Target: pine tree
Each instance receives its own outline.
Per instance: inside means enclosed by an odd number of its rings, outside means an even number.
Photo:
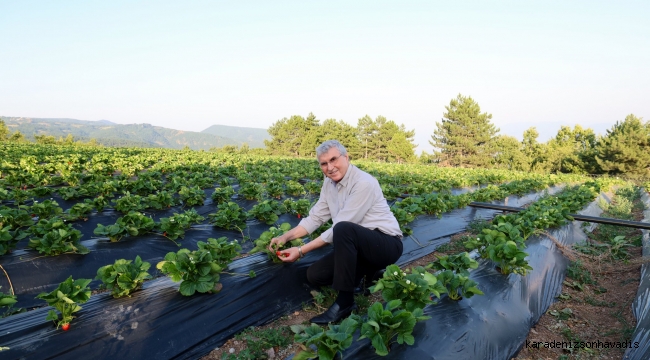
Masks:
[[[398,163],[411,162],[415,160],[415,156],[412,145],[413,145],[406,137],[404,132],[398,131],[389,141],[386,149],[390,155],[391,158]]]
[[[465,97],[460,94],[456,98],[451,100],[449,106],[445,107],[447,112],[443,114],[442,122],[435,123],[437,128],[434,132],[429,143],[437,149],[436,154],[439,158],[441,163],[453,166],[470,167],[488,167],[492,160],[489,143],[499,131],[490,121],[493,115],[480,112],[480,106],[470,97]]]
[[[359,120],[359,124],[357,128],[357,132],[361,141],[361,148],[365,158],[380,161],[398,161],[396,157],[388,150],[388,145],[397,134],[402,134],[406,142],[410,148],[410,153],[403,144],[399,144],[401,161],[415,157],[414,150],[417,145],[413,144],[414,130],[407,131],[403,124],[398,126],[393,120],[389,120],[385,117],[380,115],[373,122],[368,115]]]
[[[635,177],[646,177],[650,176],[650,123],[643,123],[642,119],[630,114],[621,122],[617,122],[607,133],[598,144],[596,148],[596,161],[603,171],[613,174],[625,174]]]
[[[318,126],[313,127],[303,140],[300,151],[301,155],[311,157],[316,155],[315,149],[323,142],[327,140],[337,140],[346,147],[350,156],[355,159],[361,157],[361,147],[355,127],[346,123],[342,120],[338,121],[334,119],[328,119]]]
[[[278,155],[297,156],[306,156],[301,153],[301,147],[302,143],[309,132],[316,127],[319,126],[319,122],[316,118],[314,114],[310,113],[307,118],[297,115],[279,120],[272,125],[268,130],[272,138],[271,140],[265,140],[265,145],[270,154]]]
[[[359,119],[357,125],[358,137],[360,141],[363,152],[363,158],[365,159],[369,158],[370,147],[372,143],[372,139],[375,135],[377,131],[377,128],[375,123],[370,116],[366,115],[364,117]]]

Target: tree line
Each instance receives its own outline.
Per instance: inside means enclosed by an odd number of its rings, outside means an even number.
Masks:
[[[266,150],[269,154],[291,156],[315,157],[315,149],[323,140],[336,139],[345,144],[353,158],[402,163],[409,162],[433,163],[443,166],[478,168],[498,168],[545,173],[618,174],[640,178],[650,177],[650,122],[646,122],[632,114],[615,123],[604,136],[596,135],[591,128],[562,126],[555,137],[544,143],[538,141],[539,134],[534,126],[524,132],[522,142],[511,136],[498,134],[500,130],[491,122],[492,115],[482,111],[478,103],[470,97],[459,94],[445,108],[442,120],[438,122],[429,142],[434,148],[433,154],[423,153],[417,157],[414,152],[416,146],[413,142],[415,131],[382,116],[373,119],[367,115],[359,119],[356,127],[339,120],[330,119],[320,122],[311,112],[306,118],[296,115],[276,121],[268,130],[272,138],[265,141]]]
[[[321,122],[317,120],[314,114],[310,113],[306,118],[298,115],[278,120],[268,130],[272,140],[265,140],[266,149],[269,154],[276,155],[315,157],[315,148],[324,141],[330,139],[336,139],[344,144],[353,158],[402,163],[416,161],[414,150],[416,146],[413,142],[415,131],[406,129],[403,124],[399,125],[393,121],[379,115],[374,120],[367,115],[359,119],[356,127],[339,120],[328,119]]]
[[[550,173],[611,174],[615,175],[624,174],[631,177],[646,178],[650,176],[650,122],[646,122],[632,114],[617,122],[602,136],[596,135],[591,128],[562,126],[555,137],[544,143],[538,141],[538,133],[534,126],[524,132],[522,142],[511,136],[497,134],[499,130],[491,122],[492,114],[482,113],[477,102],[470,97],[458,95],[446,108],[442,121],[438,123],[429,143],[436,149],[428,160],[442,165],[466,167],[494,167],[514,170]]]

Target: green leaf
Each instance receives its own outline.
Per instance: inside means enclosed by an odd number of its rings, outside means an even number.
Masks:
[[[197,289],[197,284],[193,282],[189,281],[183,281],[180,285],[180,286],[179,290],[181,294],[185,296],[189,296],[194,295]]]

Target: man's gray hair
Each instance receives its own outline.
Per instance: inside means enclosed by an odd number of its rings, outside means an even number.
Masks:
[[[319,161],[319,157],[323,154],[329,151],[330,149],[335,147],[339,150],[340,154],[344,156],[347,155],[347,150],[339,141],[335,140],[329,140],[325,141],[320,145],[316,148],[316,156]]]

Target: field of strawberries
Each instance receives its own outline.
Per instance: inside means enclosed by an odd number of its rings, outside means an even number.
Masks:
[[[312,301],[304,270],[329,249],[316,250],[294,264],[281,264],[276,251],[267,251],[269,240],[296,225],[318,198],[323,176],[315,160],[175,150],[8,144],[0,148],[0,305],[0,354],[3,359],[50,358],[58,356],[158,358],[196,358],[206,354],[245,328],[268,323]],[[348,358],[383,356],[398,358],[458,358],[459,354],[479,358],[510,358],[520,349],[529,329],[558,295],[549,273],[563,273],[566,263],[539,234],[556,229],[560,241],[567,237],[571,216],[593,202],[600,193],[624,182],[611,178],[591,179],[574,175],[545,175],[497,170],[474,170],[352,161],[377,178],[405,236],[404,256],[372,288],[384,300],[334,326],[322,327],[307,324],[294,328],[295,340],[306,348],[294,358],[334,358],[338,352]],[[409,263],[431,253],[477,219],[492,219],[491,226],[466,241],[467,252],[441,257],[426,266],[408,267]],[[515,215],[468,207],[473,200],[528,207]],[[327,229],[332,223],[323,225],[312,237]],[[527,301],[508,301],[524,294]],[[494,325],[507,330],[495,332]]]

